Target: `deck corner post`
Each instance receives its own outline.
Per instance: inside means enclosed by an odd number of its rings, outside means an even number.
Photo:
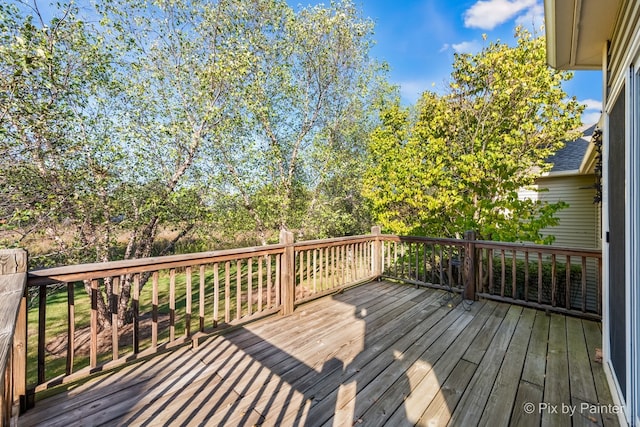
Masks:
[[[11,337],[8,342],[3,341],[3,346],[7,345],[6,357],[1,360],[4,377],[0,384],[1,390],[0,397],[2,401],[1,406],[3,426],[13,424],[19,414],[26,410],[26,370],[27,318],[27,296],[26,283],[28,268],[28,252],[23,249],[0,250],[0,276],[10,276],[3,281],[2,298],[3,302],[10,305],[2,308],[10,313],[10,318],[15,315],[15,323],[2,325],[4,336]],[[19,296],[19,300],[12,296]]]
[[[282,313],[284,315],[292,314],[294,309],[295,289],[295,253],[293,245],[294,241],[293,233],[286,230],[280,230],[280,244],[286,245],[283,254],[281,258],[280,277]]]
[[[464,246],[465,252],[463,269],[464,285],[463,298],[469,300],[477,300],[476,287],[476,281],[477,261],[475,241],[477,238],[476,232],[472,230],[464,232]]]
[[[381,235],[381,226],[372,226],[371,233],[375,238],[373,242],[372,261],[372,270],[373,274],[376,278],[380,278],[383,272],[382,263],[383,263],[382,256],[382,241],[380,237]]]

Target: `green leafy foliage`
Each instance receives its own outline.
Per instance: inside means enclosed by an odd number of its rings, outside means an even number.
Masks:
[[[545,62],[545,42],[543,38],[533,38],[526,30],[516,29],[516,47],[500,43],[491,43],[476,55],[456,55],[449,91],[443,96],[427,91],[419,101],[414,113],[399,106],[398,102],[386,102],[381,111],[381,124],[371,135],[369,146],[369,167],[366,174],[363,193],[370,202],[376,219],[388,230],[403,234],[439,236],[461,236],[465,230],[476,230],[481,238],[506,241],[550,242],[539,233],[540,229],[557,224],[554,213],[566,205],[562,203],[550,204],[518,197],[518,190],[532,186],[536,177],[551,167],[544,160],[563,145],[563,141],[574,138],[581,110],[576,100],[567,98],[561,87],[561,82],[570,78],[570,74],[550,69]]]
[[[302,237],[357,233],[371,226],[359,203],[359,175],[353,166],[361,165],[366,152],[363,137],[374,127],[370,100],[383,90],[383,69],[368,57],[373,26],[348,0],[294,11],[284,0],[251,0],[142,2],[126,0],[105,0],[97,2],[58,3],[47,21],[39,11],[37,3],[0,4],[0,244],[28,246],[33,267],[145,257],[173,252],[181,240],[208,235],[214,241],[242,236],[245,241],[266,243],[282,229],[293,229]],[[111,285],[106,280],[98,304],[102,321],[108,322]],[[132,277],[123,277],[119,312],[126,319]]]

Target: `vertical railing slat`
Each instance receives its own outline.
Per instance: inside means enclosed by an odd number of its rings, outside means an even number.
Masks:
[[[236,320],[240,320],[242,316],[242,261],[237,259],[236,266]]]
[[[111,307],[112,317],[111,321],[112,339],[112,360],[117,360],[119,357],[119,344],[118,321],[118,307],[120,287],[120,279],[119,275],[111,278],[112,282],[112,296]]]
[[[158,344],[158,322],[159,300],[159,291],[158,287],[159,277],[159,272],[155,270],[152,274],[152,332],[152,348],[157,348]]]
[[[582,261],[581,266],[581,300],[582,312],[586,312],[587,308],[586,309],[587,286],[587,261],[584,255],[581,260]]]
[[[505,251],[503,248],[501,251],[500,261],[501,263],[501,291],[500,296],[503,297],[505,296],[506,276],[506,262]]]
[[[568,254],[566,257],[565,280],[565,307],[570,310],[571,306],[571,258]]]
[[[267,301],[267,308],[273,308],[272,299],[272,260],[270,255],[267,255],[265,260],[266,264],[266,273]]]
[[[186,279],[185,288],[185,336],[190,338],[191,334],[192,305],[193,292],[192,287],[192,269],[190,265],[185,268],[185,273]]]
[[[213,282],[214,290],[213,317],[213,327],[215,328],[218,326],[220,318],[219,314],[220,304],[220,291],[219,268],[219,263],[215,262],[213,266],[214,274],[214,284]]]
[[[261,256],[257,258],[258,266],[258,311],[262,311],[263,309],[263,257]]]
[[[225,264],[225,292],[224,290],[225,296],[225,323],[229,323],[231,319],[231,301],[230,296],[231,292],[230,275],[230,261],[226,261]]]
[[[133,288],[132,311],[133,317],[132,340],[133,350],[134,354],[140,353],[140,332],[139,328],[140,316],[140,273],[135,273],[133,276]]]
[[[73,373],[73,368],[75,356],[75,292],[74,283],[70,282],[67,285],[67,291],[68,305],[67,309],[68,313],[67,325],[67,349],[66,372],[67,376]]]
[[[205,307],[206,291],[206,277],[205,264],[199,266],[199,327],[199,331],[204,333],[205,325],[205,315],[206,311]]]
[[[90,343],[90,367],[93,368],[97,366],[98,340],[97,341],[98,319],[98,311],[97,307],[98,301],[98,280],[94,278],[91,282],[91,323],[90,328],[91,332]],[[43,375],[43,381],[40,381],[40,371],[39,374],[39,383],[44,381],[44,366],[43,367],[42,377]],[[46,287],[45,289],[45,295],[46,293]]]
[[[524,297],[525,301],[529,301],[529,251],[525,249],[524,256],[525,262],[524,271]]]
[[[511,297],[515,299],[517,298],[517,265],[516,254],[516,250],[512,250],[512,288]]]
[[[247,261],[247,314],[252,316],[253,310],[253,258],[248,258]]]
[[[318,250],[314,248],[313,253],[313,293],[317,293],[317,275],[318,271],[317,270],[318,267],[317,262]]]
[[[556,300],[557,287],[557,272],[556,255],[552,254],[551,258],[552,260],[551,273],[552,277],[551,278],[552,282],[551,297],[551,303],[554,308],[557,304],[556,305],[557,299]]]

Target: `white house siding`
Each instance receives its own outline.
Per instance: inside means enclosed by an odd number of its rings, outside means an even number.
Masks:
[[[559,225],[542,230],[542,235],[555,235],[553,246],[585,248],[600,248],[600,225],[599,206],[593,203],[595,192],[594,184],[595,180],[594,175],[580,175],[564,176],[539,178],[537,187],[549,191],[537,192],[523,189],[520,193],[521,198],[537,199],[554,203],[560,201],[567,203],[568,207],[559,211],[556,215],[559,219]]]
[[[600,219],[600,210],[599,205],[594,204],[595,189],[593,186],[595,182],[595,175],[564,175],[539,178],[536,188],[549,190],[539,192],[522,189],[519,194],[521,198],[537,199],[554,203],[560,201],[567,203],[568,207],[559,211],[556,215],[559,219],[559,225],[542,230],[542,235],[552,235],[556,237],[552,246],[580,248],[601,248]],[[587,309],[595,312],[597,308],[596,273],[597,266],[595,261],[591,259],[587,261],[587,292],[586,301]],[[577,308],[581,306],[582,302],[579,286],[572,286],[572,305]],[[573,265],[580,265],[580,260],[572,259]],[[557,260],[561,265],[565,260],[561,257]],[[546,261],[550,262],[550,256]]]

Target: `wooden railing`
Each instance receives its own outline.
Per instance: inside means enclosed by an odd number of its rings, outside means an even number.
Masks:
[[[383,276],[415,284],[450,290],[462,294],[468,299],[485,298],[599,320],[602,314],[601,299],[601,284],[602,264],[601,251],[596,249],[582,249],[526,244],[474,240],[473,233],[468,233],[465,239],[444,239],[382,235]]]
[[[11,414],[10,407],[20,401],[22,409],[32,404],[36,392],[184,344],[198,345],[200,338],[268,315],[292,313],[296,304],[378,278],[388,278],[460,293],[467,299],[485,298],[600,319],[601,311],[601,251],[481,241],[475,240],[473,233],[466,233],[464,240],[382,235],[378,226],[368,235],[299,242],[294,243],[292,233],[282,232],[279,244],[256,247],[142,259],[60,267],[29,272],[26,285],[29,292],[19,292],[18,302],[1,301],[16,309],[17,322],[8,322],[8,338],[16,330],[13,341],[2,344],[0,356],[6,371],[4,388],[3,415]],[[109,305],[110,319],[100,319],[100,303]],[[105,290],[110,290],[111,300],[104,300]],[[32,302],[27,310],[27,295]]]
[[[29,362],[30,391],[36,392],[189,342],[196,346],[201,337],[275,313],[293,313],[294,305],[375,278],[372,268],[372,248],[377,237],[370,235],[293,243],[293,234],[283,231],[280,244],[229,250],[62,267],[31,271],[27,284],[34,301],[30,314],[36,318],[30,322],[33,351]],[[110,326],[101,327],[99,304],[110,306]],[[59,307],[60,299],[67,308],[65,313],[51,312],[50,307]],[[130,305],[120,304],[123,294],[131,297]],[[105,289],[111,289],[111,300],[105,301]],[[121,310],[130,311],[123,320]],[[60,333],[52,333],[57,327]]]
[[[0,372],[4,372],[3,379],[0,383],[0,421],[3,426],[10,425],[17,417],[25,405],[24,398],[26,394],[26,339],[27,335],[26,322],[26,305],[25,290],[27,274],[27,255],[25,250],[0,250]]]
[[[602,260],[601,251],[596,249],[583,249],[482,241],[477,241],[473,243],[476,251],[477,285],[477,296],[485,298],[514,303],[566,314],[571,314],[600,320],[602,315],[601,297],[602,281]]]
[[[464,241],[455,239],[382,235],[381,254],[383,268],[382,275],[388,278],[397,279],[418,285],[427,285],[431,287],[455,291],[461,293],[464,289],[465,283],[463,279],[462,263],[464,258]]]

